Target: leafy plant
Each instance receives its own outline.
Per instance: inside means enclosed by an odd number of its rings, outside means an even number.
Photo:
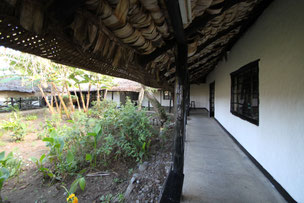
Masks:
[[[9,170],[7,168],[1,167],[0,170],[0,192],[1,192],[4,182],[9,178],[10,174],[9,175]]]
[[[33,115],[27,115],[25,118],[26,121],[38,120],[36,119],[38,118],[37,115],[31,114]]]
[[[20,141],[24,140],[24,138],[27,132],[27,124],[23,123],[19,123],[19,125],[17,125],[13,128],[12,133],[11,135],[14,140],[16,141]]]
[[[112,194],[102,195],[99,200],[100,200],[101,203],[106,203],[117,202],[121,203],[124,202],[124,195],[121,193],[119,193],[115,195]]]
[[[3,150],[0,154],[0,167],[3,167],[8,169],[10,174],[9,178],[15,176],[19,174],[21,170],[22,160],[16,157],[15,158],[13,152],[10,152],[5,158],[5,153]]]
[[[112,194],[108,194],[106,195],[102,195],[100,198],[101,203],[109,203],[113,201],[114,200],[114,196]]]
[[[0,154],[0,192],[2,188],[5,181],[10,177],[12,177],[18,175],[21,170],[21,166],[22,162],[20,159],[14,157],[13,152],[10,152],[6,157],[4,152],[3,150]]]
[[[13,110],[11,114],[10,115],[9,121],[3,121],[0,126],[0,130],[1,129],[8,131],[11,131],[11,134],[10,134],[15,141],[19,141],[23,140],[27,132],[27,126],[24,122],[23,124],[23,120],[21,116],[18,108],[13,108]]]
[[[56,123],[48,120],[45,125],[45,132],[43,140],[49,148],[49,153],[39,160],[34,160],[39,170],[47,176],[62,180],[69,176],[75,176],[77,173],[77,177],[71,186],[73,193],[75,188],[83,186],[84,178],[79,171],[88,167],[92,168],[109,165],[113,161],[121,159],[128,159],[131,161],[142,161],[148,152],[152,133],[148,117],[144,111],[140,111],[134,106],[130,100],[127,100],[126,105],[118,109],[115,103],[110,101],[103,101],[96,105],[88,113],[80,112],[74,112],[72,120],[68,120],[69,125],[67,126],[60,122]],[[45,168],[44,160],[48,160],[51,164],[49,169]]]
[[[46,177],[54,178],[54,175],[48,168],[44,167],[44,165],[47,159],[47,157],[44,153],[39,159],[33,157],[32,159],[31,157],[32,163],[33,161],[36,165],[38,169],[38,171],[42,172],[45,178]]]
[[[82,174],[78,174],[77,178],[75,179],[71,185],[69,192],[71,194],[75,193],[78,187],[78,185],[83,192],[85,190],[86,182],[84,177],[82,176],[80,175]]]
[[[38,136],[40,139],[44,139],[42,138],[53,136],[53,133],[57,134],[56,133],[52,131],[56,131],[57,127],[59,127],[62,121],[59,114],[53,114],[51,118],[52,119],[46,119],[44,123],[42,124],[41,125],[42,130],[39,134]],[[61,129],[60,127],[59,129]]]

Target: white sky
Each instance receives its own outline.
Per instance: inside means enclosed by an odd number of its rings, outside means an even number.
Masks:
[[[0,57],[0,69],[5,68],[3,67],[8,67],[9,64],[5,61],[3,55],[2,57],[2,53],[6,52],[5,51],[5,47],[1,46],[0,47],[0,54],[1,52]]]

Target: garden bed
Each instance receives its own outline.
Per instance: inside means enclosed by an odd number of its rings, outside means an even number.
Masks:
[[[153,126],[155,134],[151,140],[149,150],[141,162],[137,162],[129,158],[124,159],[120,158],[115,161],[109,161],[108,166],[99,165],[95,167],[85,166],[86,171],[82,175],[86,181],[85,190],[77,189],[76,194],[80,202],[157,202],[160,193],[171,164],[171,157],[173,133],[172,128],[167,129],[165,134],[160,137],[157,135],[159,131],[159,126]],[[74,176],[68,176],[63,180],[59,181],[45,178],[43,174],[37,170],[37,166],[29,159],[33,157],[39,158],[43,154],[47,153],[50,150],[40,138],[42,131],[46,129],[40,124],[43,123],[45,118],[51,118],[47,113],[37,113],[37,119],[33,121],[25,121],[30,127],[31,131],[26,135],[24,140],[19,142],[13,142],[6,133],[1,138],[0,152],[3,151],[9,152],[14,151],[16,156],[19,156],[22,160],[22,170],[19,176],[9,179],[4,184],[2,191],[2,197],[5,201],[14,203],[17,202],[66,202],[67,194],[63,186],[69,189],[75,179]],[[126,189],[131,189],[125,200]],[[72,125],[67,121],[65,125]]]

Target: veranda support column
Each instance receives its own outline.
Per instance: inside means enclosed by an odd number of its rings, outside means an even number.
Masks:
[[[171,109],[172,107],[172,93],[170,91],[170,98],[169,109],[169,113],[173,112],[172,111]]]
[[[190,84],[189,77],[189,73],[187,70],[187,76],[186,89],[187,95],[186,106],[187,108],[186,107],[187,116],[191,115],[190,114]]]
[[[187,56],[188,48],[184,33],[184,30],[180,12],[179,5],[178,1],[170,0],[166,0],[165,2],[168,9],[168,12],[173,29],[176,42],[176,50],[175,58],[176,70],[175,79],[176,77],[174,90],[175,96],[174,100],[175,124],[176,124],[175,129],[174,147],[173,164],[170,171],[166,181],[162,195],[160,199],[160,203],[176,203],[180,202],[184,177],[183,171],[184,161],[184,143],[185,131],[186,109],[186,96],[188,92],[186,88],[188,79],[187,70]]]

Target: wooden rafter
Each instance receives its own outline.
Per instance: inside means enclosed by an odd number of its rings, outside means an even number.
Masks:
[[[221,5],[223,9],[222,10],[219,14],[214,15],[210,14],[207,13],[199,17],[195,18],[195,20],[191,23],[189,27],[185,29],[185,34],[186,38],[192,35],[198,31],[196,30],[198,30],[205,26],[208,22],[221,15],[227,10],[238,3],[244,2],[247,0],[225,0]],[[150,54],[149,55],[139,56],[138,59],[139,64],[144,65],[148,63],[156,58],[170,49],[172,49],[175,43],[176,43],[174,37],[173,39],[167,40],[165,41],[165,45],[157,49]],[[212,43],[211,39],[208,43]]]
[[[0,41],[1,45],[50,59],[56,62],[114,76],[126,78],[144,83],[148,86],[167,88],[172,88],[178,64],[183,64],[186,58],[174,57],[178,54],[177,50],[187,50],[181,48],[180,43],[187,48],[187,43],[192,43],[191,54],[196,54],[190,56],[187,65],[192,81],[197,81],[206,76],[253,22],[271,2],[266,0],[240,0],[210,1],[210,5],[203,9],[194,16],[192,22],[185,30],[180,23],[180,31],[176,32],[176,24],[170,20],[169,15],[171,8],[162,4],[160,0],[144,1],[128,1],[120,0],[108,5],[109,1],[91,0],[68,0],[63,2],[58,0],[48,1],[45,5],[38,0],[5,0],[0,2]],[[179,43],[178,49],[172,48]],[[104,2],[103,7],[98,3]],[[161,46],[163,40],[165,44]],[[147,27],[146,24],[152,25]]]
[[[229,51],[238,40],[248,29],[256,20],[262,13],[265,9],[272,1],[272,0],[271,1],[267,1],[259,3],[251,12],[249,15],[249,16],[246,21],[243,22],[240,30],[235,36],[231,38],[227,44],[226,44],[224,49],[222,51],[218,56],[213,58],[215,61],[211,66],[206,72],[200,71],[195,73],[195,74],[197,76],[195,77],[192,76],[194,73],[190,73],[191,82],[198,79],[199,78],[205,78],[215,67],[218,63],[223,57],[226,53],[228,51]],[[199,67],[202,67],[208,63],[204,63],[204,64]]]

